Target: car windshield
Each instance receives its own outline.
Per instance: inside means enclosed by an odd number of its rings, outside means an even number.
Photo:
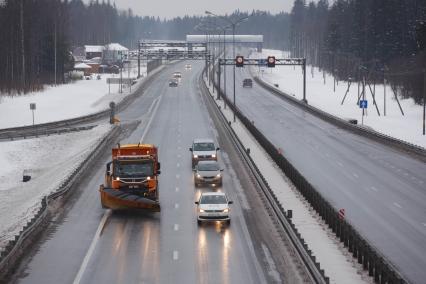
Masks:
[[[200,204],[227,204],[227,201],[225,196],[223,195],[203,195],[200,200]]]
[[[115,174],[116,176],[125,177],[131,177],[152,176],[153,174],[154,166],[152,161],[143,161],[140,160],[136,161],[120,161],[115,164]]]
[[[214,151],[215,149],[214,143],[208,142],[203,142],[199,143],[194,143],[193,150],[196,151]]]
[[[215,163],[198,163],[197,169],[200,171],[218,171],[219,169],[218,165]]]

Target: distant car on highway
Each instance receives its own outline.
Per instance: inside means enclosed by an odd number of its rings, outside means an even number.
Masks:
[[[194,139],[192,145],[192,147],[188,149],[192,152],[192,169],[199,161],[204,160],[216,160],[217,162],[217,151],[221,149],[220,148],[215,146],[214,140],[210,139]]]
[[[217,161],[212,160],[210,161],[199,161],[194,170],[194,180],[195,186],[198,186],[204,184],[208,184],[220,186],[222,185],[222,176],[221,172],[224,170],[222,168],[221,170]]]
[[[173,78],[180,79],[182,78],[182,73],[180,72],[174,72],[173,77]]]
[[[174,78],[170,80],[169,83],[169,87],[178,87],[178,80]]]
[[[187,70],[192,68],[191,64],[186,64],[185,66],[185,70],[186,68]]]
[[[252,88],[253,82],[252,84],[252,79],[248,78],[247,78],[243,80],[243,87],[247,87]]]
[[[225,193],[221,192],[207,192],[201,194],[199,200],[194,203],[197,204],[197,221],[198,225],[201,225],[203,221],[225,221],[229,225],[231,221],[230,216],[230,206],[228,206],[234,202],[228,199]]]

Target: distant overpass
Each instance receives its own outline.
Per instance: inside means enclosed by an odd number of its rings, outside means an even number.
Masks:
[[[207,41],[213,43],[224,43],[224,39],[227,44],[232,44],[233,40],[233,35],[227,35],[225,36],[217,34],[215,35],[187,35],[186,40],[188,47],[193,44],[206,43]],[[263,43],[263,35],[235,35],[235,43],[239,44],[243,44],[257,48],[260,53],[262,51]]]

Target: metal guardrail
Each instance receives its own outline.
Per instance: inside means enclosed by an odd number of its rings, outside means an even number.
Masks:
[[[230,137],[236,148],[241,155],[256,181],[263,194],[271,207],[284,231],[288,234],[289,238],[309,272],[312,279],[315,283],[329,283],[329,278],[325,276],[325,272],[320,268],[320,264],[316,260],[315,256],[313,256],[306,243],[297,230],[291,219],[287,216],[286,212],[273,191],[270,187],[253,160],[247,152],[237,135],[229,124],[226,118],[215,103],[213,98],[209,91],[205,81],[202,79],[204,71],[199,80],[199,84],[216,112],[220,118]]]
[[[306,179],[253,124],[238,108],[234,106],[228,98],[223,94],[222,90],[219,90],[215,81],[216,90],[221,92],[221,98],[225,100],[228,105],[251,134],[292,182],[305,198],[334,233],[340,240],[365,271],[368,271],[368,275],[373,278],[376,283],[408,283],[404,276],[397,270],[395,266],[384,257],[379,251],[357,232],[355,228],[347,221],[340,218],[338,212]],[[296,100],[298,104],[302,103]]]
[[[383,134],[371,129],[361,127],[357,125],[350,123],[346,120],[330,114],[322,110],[308,104],[291,96],[271,85],[265,82],[255,75],[254,76],[250,70],[251,75],[258,84],[267,90],[293,104],[298,106],[312,114],[337,126],[350,131],[354,133],[374,140],[375,141],[408,153],[423,161],[426,161],[426,149],[417,145]]]
[[[114,128],[100,141],[96,147],[86,158],[58,187],[55,191],[42,199],[41,206],[38,211],[16,236],[13,240],[10,240],[0,254],[0,282],[6,277],[17,261],[24,252],[26,246],[28,246],[29,240],[32,236],[37,234],[42,228],[41,224],[47,220],[49,203],[60,196],[61,196],[68,192],[73,185],[79,180],[81,176],[85,174],[86,169],[91,166],[96,159],[104,152],[105,148],[116,136],[120,131],[120,126],[114,126]]]
[[[0,140],[10,139],[11,140],[19,138],[32,137],[46,134],[44,133],[54,134],[56,129],[61,128],[72,127],[78,125],[95,122],[109,117],[111,110],[107,109],[92,114],[70,119],[63,120],[52,122],[27,126],[16,127],[12,128],[0,129]],[[133,100],[142,95],[145,89],[149,86],[152,81],[159,73],[161,65],[154,65],[151,73],[141,83],[139,88],[133,92],[133,94],[127,96],[116,105],[116,111],[124,110]]]

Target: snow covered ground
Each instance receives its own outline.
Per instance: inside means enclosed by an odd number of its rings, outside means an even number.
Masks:
[[[270,158],[268,155],[251,135],[241,122],[237,119],[237,123],[232,123],[232,127],[242,142],[245,148],[250,148],[250,155],[253,159],[281,203],[286,210],[293,209],[293,222],[300,233],[317,259],[325,273],[330,279],[330,283],[372,283],[371,279],[366,272],[362,271],[362,267],[357,264],[333,233],[304,199],[302,195],[293,187],[288,179]],[[228,121],[233,121],[233,116],[232,111],[228,108],[224,108],[223,100],[219,101],[215,100],[226,117]]]
[[[108,132],[112,128],[108,123],[89,130],[62,135],[55,135],[25,140],[19,140],[0,143],[0,177],[1,181],[0,186],[0,248],[4,246],[7,240],[14,237],[39,208],[41,199],[56,189],[61,183],[90,153]],[[29,182],[22,182],[22,176],[24,170],[33,177]]]
[[[422,135],[422,123],[423,107],[415,104],[413,99],[400,99],[400,103],[405,114],[403,117],[400,111],[396,100],[390,87],[386,87],[386,116],[383,115],[384,101],[384,85],[376,85],[376,100],[381,116],[377,114],[370,92],[367,88],[366,97],[368,104],[367,114],[364,118],[364,125],[368,126],[379,132],[420,146],[426,148],[426,136]],[[348,83],[340,81],[336,87],[336,92],[333,91],[334,86],[333,77],[325,73],[325,85],[323,74],[315,67],[312,78],[312,66],[307,66],[307,93],[306,97],[309,104],[329,113],[342,118],[356,118],[361,125],[362,117],[362,111],[356,103],[358,94],[357,84],[352,84],[348,94],[343,105],[340,104],[348,87]],[[274,68],[264,68],[263,72],[257,67],[252,67],[253,74],[258,74],[259,78],[270,84],[279,84],[279,89],[299,99],[303,99],[303,76],[301,67],[297,66],[277,66]],[[286,53],[282,51],[264,49],[262,53],[252,53],[251,58],[266,58],[273,55],[277,58],[283,58],[288,57]]]
[[[109,86],[106,82],[108,78],[113,77],[118,78],[120,74],[101,74],[101,79],[97,80],[94,74],[91,80],[79,80],[73,83],[55,86],[46,86],[44,90],[24,95],[16,96],[0,96],[0,129],[28,125],[32,125],[32,113],[30,109],[30,103],[36,103],[35,120],[36,124],[68,119],[90,114],[109,108],[109,103],[112,101],[118,102],[129,94],[130,89],[126,88],[120,95],[118,92],[118,84],[111,84],[110,93],[109,92]],[[123,69],[123,78],[132,77],[137,78],[137,66],[130,69],[129,73],[127,69]],[[141,67],[142,71],[142,75],[145,71],[145,67]],[[132,86],[132,91],[136,89],[136,86]]]

